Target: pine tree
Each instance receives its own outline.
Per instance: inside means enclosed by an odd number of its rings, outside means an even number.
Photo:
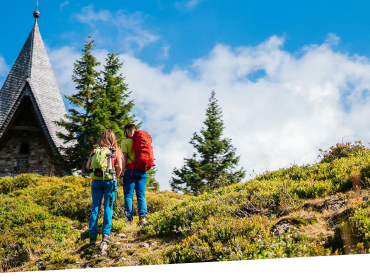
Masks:
[[[82,175],[86,174],[86,165],[87,157],[96,142],[95,135],[92,130],[92,117],[91,112],[93,111],[94,103],[99,93],[100,89],[98,82],[99,73],[96,69],[100,64],[93,55],[92,51],[95,46],[93,41],[89,35],[87,42],[86,40],[82,52],[82,57],[74,63],[74,67],[72,79],[76,86],[77,93],[70,96],[65,96],[73,107],[69,111],[69,115],[64,116],[68,119],[54,122],[60,126],[65,128],[67,132],[65,134],[58,131],[57,136],[63,140],[64,146],[59,147],[62,156],[59,160],[62,169],[66,171],[71,172],[82,169]]]
[[[128,85],[124,82],[125,78],[119,73],[122,67],[123,63],[120,62],[118,54],[113,51],[107,55],[106,62],[100,83],[101,86],[99,96],[95,101],[92,113],[92,131],[95,133],[94,137],[97,142],[101,134],[106,129],[111,129],[115,134],[119,144],[125,139],[123,131],[124,125],[128,123],[136,123],[135,115],[131,115],[131,111],[134,105],[134,101],[128,101],[131,92],[128,92]]]
[[[154,167],[148,171],[147,172],[147,176],[146,189],[154,191],[159,191],[160,187],[157,181],[156,182],[155,176],[157,171],[156,167]]]
[[[106,62],[100,83],[101,85],[101,92],[98,99],[96,100],[92,114],[93,119],[92,124],[93,130],[98,138],[105,129],[111,129],[116,135],[119,145],[125,138],[123,131],[124,125],[128,123],[136,123],[135,115],[131,115],[131,111],[134,105],[132,100],[128,101],[131,93],[128,90],[128,86],[125,82],[125,78],[120,73],[123,63],[120,62],[118,53],[111,51],[106,58]],[[148,171],[148,178],[146,187],[154,188],[154,190],[159,190],[159,185],[155,178],[155,175],[157,170],[154,168]],[[140,128],[141,123],[135,125]]]
[[[236,148],[232,146],[230,138],[222,138],[224,127],[222,117],[222,111],[215,96],[215,92],[212,91],[207,110],[206,111],[206,119],[204,122],[205,128],[202,128],[200,136],[196,132],[189,143],[193,145],[196,150],[191,159],[185,159],[185,165],[179,170],[175,168],[173,172],[177,177],[172,177],[170,183],[171,187],[173,191],[180,191],[186,194],[192,193],[198,195],[205,191],[216,189],[224,185],[240,182],[245,176],[245,172],[242,167],[240,170],[235,171],[241,157],[236,155]]]

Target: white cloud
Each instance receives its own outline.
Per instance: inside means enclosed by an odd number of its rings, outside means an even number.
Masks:
[[[83,7],[81,13],[75,15],[75,18],[82,23],[84,23],[94,27],[94,38],[99,39],[106,40],[107,36],[107,32],[115,32],[114,39],[115,37],[115,43],[119,46],[123,46],[123,49],[127,52],[132,52],[134,49],[139,51],[146,46],[158,40],[160,37],[144,27],[145,16],[140,12],[136,12],[131,14],[126,11],[122,10],[112,13],[108,10],[101,9],[97,12],[94,11],[94,5],[88,5],[90,6]]]
[[[190,1],[180,2],[175,2],[175,8],[182,10],[183,9],[190,10],[194,8],[199,4],[206,0],[188,0]]]
[[[10,69],[2,55],[0,53],[0,89],[2,88],[3,84],[5,81],[6,77],[8,74]]]
[[[97,12],[94,11],[94,5],[91,4],[87,6],[82,8],[81,13],[75,15],[75,18],[82,23],[89,24],[91,25],[96,22],[101,21],[105,22],[109,21],[111,17],[111,13],[107,10],[105,10],[101,9]]]
[[[158,179],[162,189],[169,189],[169,183],[173,169],[183,166],[183,159],[190,157],[194,151],[193,147],[188,143],[194,132],[199,132],[205,119],[205,111],[211,91],[215,90],[218,99],[223,111],[225,127],[225,136],[231,138],[241,158],[240,166],[244,167],[248,174],[285,167],[291,164],[311,163],[317,158],[319,148],[325,149],[338,142],[345,136],[345,141],[361,140],[368,144],[370,137],[370,64],[368,58],[348,55],[333,51],[331,46],[333,42],[327,40],[321,45],[304,46],[298,56],[283,50],[284,38],[273,36],[266,41],[254,47],[242,47],[234,49],[224,45],[216,45],[207,57],[200,58],[193,63],[190,70],[175,68],[168,74],[163,73],[162,68],[154,68],[129,54],[122,54],[121,58],[124,63],[123,72],[136,103],[135,110],[136,114],[143,122],[143,128],[152,134],[158,174]],[[254,80],[248,77],[261,70],[266,74]],[[60,82],[61,88],[69,88],[66,78]],[[101,50],[99,56],[100,61],[105,51]],[[54,58],[53,65],[58,62]]]
[[[6,62],[2,55],[0,53],[0,77],[3,77],[7,75],[9,71],[9,67]]]
[[[159,57],[162,59],[167,59],[169,58],[169,54],[170,46],[163,46],[162,49],[163,52],[161,56]]]
[[[61,12],[63,9],[63,8],[69,4],[69,1],[67,0],[65,1],[59,5]]]
[[[74,63],[77,59],[80,59],[80,54],[75,49],[71,47],[66,46],[61,48],[55,49],[48,49],[48,53],[50,61],[52,65],[60,90],[63,95],[72,95],[75,91],[75,86],[72,82],[72,78]]]
[[[338,45],[340,42],[340,36],[339,38],[336,34],[332,33],[328,33],[326,37],[325,42],[331,45]]]

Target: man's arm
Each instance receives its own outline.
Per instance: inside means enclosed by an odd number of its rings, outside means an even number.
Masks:
[[[128,158],[127,153],[124,152],[123,154],[122,165],[122,171],[124,172],[126,168],[127,160],[127,156]]]
[[[120,156],[119,155],[117,162],[117,166],[116,175],[117,173],[119,177],[122,171],[122,160]]]

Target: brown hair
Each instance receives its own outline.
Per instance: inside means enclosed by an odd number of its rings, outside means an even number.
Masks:
[[[113,147],[116,152],[114,152],[118,155],[122,155],[121,149],[120,148],[117,142],[116,137],[113,131],[111,130],[105,130],[102,134],[98,143],[101,146],[106,145],[109,147]]]
[[[136,125],[133,123],[129,123],[124,126],[124,130],[128,129],[126,130],[132,130],[134,128],[136,131]]]

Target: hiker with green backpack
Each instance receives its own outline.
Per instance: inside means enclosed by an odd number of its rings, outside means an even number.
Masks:
[[[123,173],[120,177],[119,185],[123,186],[124,196],[124,204],[126,221],[130,223],[133,219],[133,195],[135,189],[138,205],[139,225],[145,226],[148,222],[146,221],[147,213],[147,207],[145,194],[145,190],[147,178],[147,171],[153,167],[154,155],[153,157],[152,138],[147,132],[140,130],[136,130],[135,124],[131,123],[124,126],[124,132],[126,139],[122,141],[121,148],[123,155],[123,160],[122,167]]]
[[[101,136],[99,142],[99,146],[95,147],[90,156],[86,166],[92,180],[91,190],[92,194],[92,209],[90,214],[89,229],[90,243],[92,244],[97,241],[98,229],[98,216],[103,197],[104,197],[104,213],[103,217],[102,242],[114,242],[110,235],[111,231],[114,199],[117,191],[117,185],[116,174],[120,174],[122,169],[122,153],[117,143],[116,137],[113,131],[109,130],[105,130]]]

